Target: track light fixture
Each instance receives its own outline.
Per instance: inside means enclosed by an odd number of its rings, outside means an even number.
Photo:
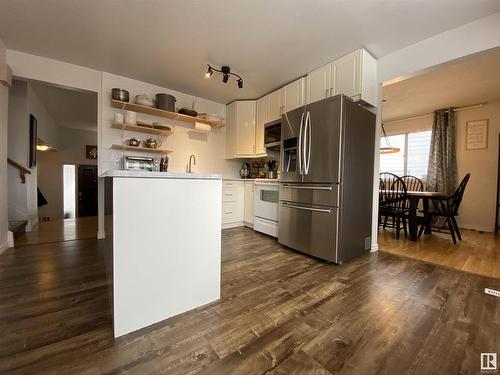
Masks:
[[[210,78],[213,74],[213,71],[211,67],[209,65],[206,73],[206,78]]]
[[[241,77],[237,74],[232,72],[231,71],[229,66],[222,66],[220,70],[211,66],[211,65],[207,64],[208,68],[206,74],[205,73],[206,78],[210,78],[213,74],[214,70],[216,72],[222,73],[223,76],[222,81],[225,83],[227,83],[229,79],[229,76],[232,75],[238,78],[237,82],[239,89],[243,88],[243,81]]]

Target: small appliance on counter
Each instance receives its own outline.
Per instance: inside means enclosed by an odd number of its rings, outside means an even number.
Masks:
[[[243,178],[250,178],[251,171],[251,167],[249,163],[243,163],[240,169],[240,177]]]
[[[123,159],[123,169],[131,171],[158,171],[159,168],[157,159],[148,157],[124,156]],[[167,163],[168,166],[168,160]]]
[[[168,166],[169,160],[168,156],[164,156],[166,157],[162,157],[160,163],[159,168],[160,172],[167,172],[168,170]]]

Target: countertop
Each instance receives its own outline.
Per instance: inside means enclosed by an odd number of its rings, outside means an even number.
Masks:
[[[140,171],[118,170],[109,170],[99,176],[102,177],[125,178],[143,178],[178,179],[222,179],[222,175],[218,174],[191,173],[173,172],[160,172]]]
[[[257,181],[266,182],[274,182],[278,183],[279,181],[279,179],[273,178],[275,179],[263,178],[223,178],[223,181],[239,181],[246,182],[244,181],[259,182]]]

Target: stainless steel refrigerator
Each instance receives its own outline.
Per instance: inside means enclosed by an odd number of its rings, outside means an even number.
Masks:
[[[279,194],[279,218],[278,241],[291,248],[337,264],[360,255],[371,248],[373,179],[374,175],[373,169],[375,140],[375,114],[343,95],[339,95],[298,108],[283,115],[281,129],[281,168]]]

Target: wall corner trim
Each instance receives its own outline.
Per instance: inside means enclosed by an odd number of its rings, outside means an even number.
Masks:
[[[378,243],[372,243],[371,247],[370,252],[377,252],[379,249]]]
[[[0,63],[0,82],[4,85],[10,87],[12,86],[12,71],[9,65],[5,63]]]

